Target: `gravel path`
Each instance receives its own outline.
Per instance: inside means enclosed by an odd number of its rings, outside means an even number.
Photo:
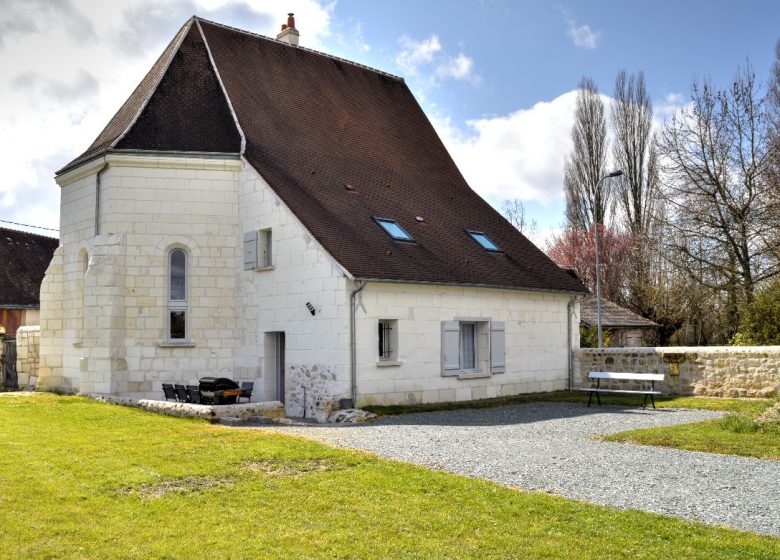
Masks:
[[[705,523],[727,526],[780,536],[780,461],[764,460],[591,440],[594,436],[639,428],[687,423],[719,417],[718,412],[660,409],[655,411],[609,406],[587,408],[580,404],[558,403],[533,403],[495,408],[412,414],[382,418],[372,423],[350,426],[279,426],[265,429],[300,435],[337,446],[364,450],[388,457],[469,476],[486,478],[509,486],[541,491],[601,504],[667,514]]]

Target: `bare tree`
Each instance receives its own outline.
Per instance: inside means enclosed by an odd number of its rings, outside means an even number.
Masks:
[[[568,226],[584,231],[594,223],[604,223],[611,200],[610,181],[600,181],[604,174],[607,154],[606,120],[604,103],[600,96],[595,82],[591,78],[583,77],[578,87],[574,125],[571,132],[573,146],[572,151],[566,158],[564,173],[564,187],[567,205],[566,210]]]
[[[658,194],[658,179],[657,152],[652,132],[653,122],[653,109],[652,102],[647,92],[643,73],[627,76],[626,71],[620,71],[615,81],[614,101],[611,108],[612,122],[614,133],[613,158],[616,166],[625,172],[616,183],[616,200],[621,212],[624,226],[632,235],[644,237],[650,229]]]
[[[693,84],[690,107],[678,112],[663,132],[660,150],[664,163],[665,198],[669,209],[669,257],[700,284],[725,294],[731,322],[738,313],[739,302],[751,301],[755,285],[780,273],[776,252],[776,228],[772,216],[772,184],[769,175],[771,153],[767,107],[759,91],[754,72],[749,67],[738,70],[730,89],[717,90],[708,81]]]
[[[613,158],[616,166],[623,170],[623,175],[615,181],[615,198],[623,228],[632,235],[633,244],[627,278],[627,302],[636,312],[655,320],[654,307],[650,301],[653,292],[649,289],[651,281],[650,265],[653,261],[651,253],[659,248],[653,235],[658,223],[657,209],[658,205],[658,154],[653,130],[653,106],[647,91],[643,72],[627,75],[626,71],[620,71],[616,77],[613,102],[611,106],[612,126],[614,135]]]
[[[517,229],[522,233],[526,235],[536,233],[538,226],[536,220],[528,217],[523,202],[516,198],[511,200],[504,200],[501,207],[501,214]]]

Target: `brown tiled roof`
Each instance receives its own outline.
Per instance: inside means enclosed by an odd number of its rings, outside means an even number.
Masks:
[[[332,256],[355,277],[365,279],[463,284],[580,292],[586,291],[582,284],[561,270],[469,187],[406,84],[400,78],[310,50],[195,18],[183,28],[149,74],[168,68],[163,78],[143,82],[88,152],[66,167],[65,171],[110,147],[114,149],[239,152],[240,134],[245,136],[243,155]],[[374,217],[394,219],[412,235],[416,243],[393,242],[375,222]],[[504,252],[485,252],[465,231],[472,229],[486,233]],[[140,108],[139,98],[150,99],[134,124],[124,114]],[[125,125],[129,130],[114,144],[105,140]],[[214,85],[221,79],[228,101]],[[193,72],[175,70],[178,64]]]
[[[656,328],[660,326],[654,322],[639,315],[630,310],[618,305],[607,299],[601,298],[602,326],[610,328],[628,327],[645,328]],[[580,322],[589,328],[597,325],[597,308],[595,295],[590,294],[586,296],[580,304]]]
[[[39,306],[39,299],[40,287],[46,270],[59,243],[58,239],[0,227],[0,307],[9,308],[34,308]]]

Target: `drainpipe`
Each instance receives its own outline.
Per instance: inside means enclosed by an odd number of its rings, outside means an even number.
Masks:
[[[350,339],[351,361],[351,390],[352,406],[357,408],[357,366],[356,359],[357,355],[356,346],[356,297],[365,287],[366,281],[357,280],[358,287],[350,293]]]
[[[97,236],[99,235],[99,226],[100,204],[101,180],[101,175],[109,166],[108,162],[106,162],[104,157],[104,163],[102,167],[97,171],[96,176],[95,204],[95,212],[94,235]]]
[[[567,339],[568,361],[568,381],[567,390],[573,390],[574,380],[573,364],[572,331],[572,312],[574,304],[581,302],[584,298],[584,296],[573,296],[567,305]]]

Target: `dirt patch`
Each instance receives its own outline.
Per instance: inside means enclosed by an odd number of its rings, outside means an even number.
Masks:
[[[277,460],[269,460],[247,461],[243,463],[244,468],[251,471],[265,474],[270,476],[289,477],[296,477],[311,473],[339,470],[347,467],[331,460],[321,459],[304,459],[300,460],[287,460],[283,461]]]
[[[130,495],[137,495],[141,500],[157,499],[173,493],[185,494],[204,491],[216,488],[231,486],[234,482],[232,479],[209,476],[190,476],[181,478],[165,478],[153,483],[143,484],[129,488],[123,489],[122,493]]]
[[[777,402],[756,419],[756,423],[770,425],[780,426],[780,402]]]

